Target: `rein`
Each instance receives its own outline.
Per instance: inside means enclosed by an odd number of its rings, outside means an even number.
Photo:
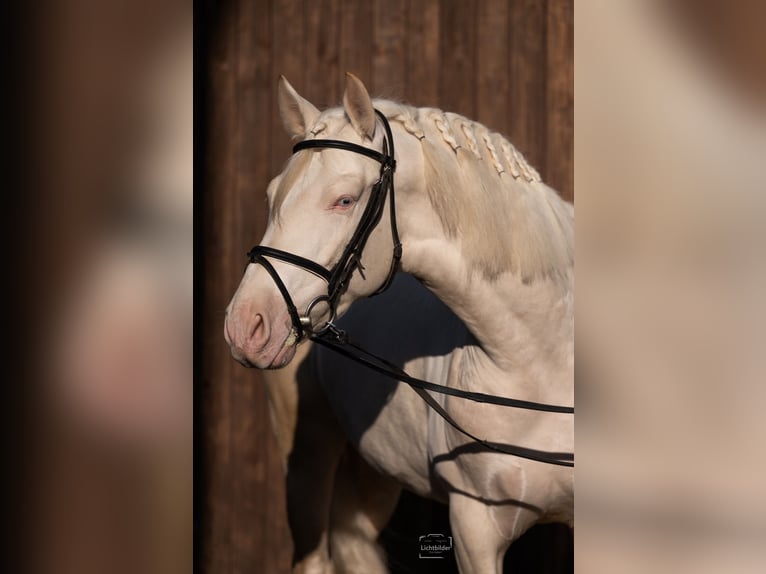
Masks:
[[[476,436],[463,428],[434,398],[429,391],[477,402],[509,407],[555,413],[574,414],[574,408],[521,400],[458,389],[430,382],[411,376],[395,364],[368,351],[351,341],[345,331],[331,325],[323,334],[311,337],[312,341],[391,379],[406,383],[440,416],[456,430],[489,450],[559,466],[574,467],[574,455],[570,453],[547,452],[501,443],[491,442]]]
[[[456,430],[489,450],[550,464],[569,467],[574,467],[574,454],[542,451],[484,440],[464,429],[429,393],[434,392],[477,402],[509,407],[553,413],[574,414],[574,408],[521,400],[452,388],[412,377],[399,367],[351,342],[346,332],[338,328],[334,323],[338,301],[348,287],[354,271],[358,270],[364,279],[364,267],[361,262],[361,256],[369,236],[380,221],[383,213],[386,196],[389,196],[390,220],[393,242],[392,262],[387,278],[373,296],[388,289],[399,266],[402,254],[402,248],[396,223],[394,177],[396,166],[393,136],[387,118],[378,110],[374,110],[386,130],[382,152],[345,141],[325,139],[301,141],[293,147],[293,153],[309,149],[336,149],[358,153],[381,163],[379,179],[372,187],[369,200],[355,231],[337,263],[329,269],[309,259],[267,246],[254,246],[248,253],[249,262],[262,265],[277,286],[286,304],[298,342],[307,335],[312,341],[389,378],[406,383],[440,416]],[[327,293],[316,297],[308,304],[304,314],[300,315],[284,283],[269,258],[291,264],[315,275],[328,283]],[[312,309],[320,302],[327,303],[331,316],[323,326],[314,330],[310,316]]]

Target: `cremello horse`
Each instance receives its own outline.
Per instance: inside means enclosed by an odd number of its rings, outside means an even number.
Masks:
[[[417,109],[388,101],[374,101],[392,124],[398,165],[396,173],[397,218],[403,249],[401,269],[413,275],[453,312],[405,279],[396,282],[388,294],[355,307],[345,318],[350,331],[375,352],[387,353],[416,376],[463,389],[561,405],[573,403],[573,208],[557,196],[504,138],[465,118],[430,108]],[[373,540],[392,511],[399,489],[390,481],[377,477],[348,451],[336,475],[347,436],[370,467],[419,494],[448,502],[460,572],[501,572],[502,558],[509,544],[537,521],[573,522],[573,470],[488,451],[471,442],[426,408],[410,388],[386,381],[325,351],[292,366],[269,380],[278,438],[284,452],[288,452],[288,509],[296,545],[296,572],[383,571],[381,559],[370,555],[365,566],[348,566],[360,558],[340,533]],[[380,166],[366,157],[335,148],[297,152],[268,188],[270,219],[262,244],[298,254],[328,267],[336,261],[355,229]],[[278,369],[306,356],[306,346],[296,349],[287,307],[273,280],[260,265],[250,265],[228,308],[225,331],[233,356],[247,365]],[[573,451],[573,416],[511,409],[440,396],[437,400],[461,426],[488,440],[553,452]],[[282,79],[278,101],[285,126],[293,139],[334,138],[380,150],[384,139],[367,91],[359,80],[349,75],[343,107],[320,112]],[[338,304],[339,316],[355,301],[375,292],[385,280],[391,263],[391,230],[384,219],[370,236],[363,255],[364,275],[356,273]],[[299,268],[278,262],[274,265],[299,309],[327,290],[325,282]],[[319,313],[311,318],[317,326],[330,318]],[[361,471],[365,480],[348,480]]]

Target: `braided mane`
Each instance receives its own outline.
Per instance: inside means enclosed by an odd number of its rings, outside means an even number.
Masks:
[[[506,272],[518,274],[524,282],[545,276],[553,276],[565,280],[571,276],[574,252],[574,213],[572,205],[562,200],[555,191],[543,183],[538,173],[506,138],[481,124],[459,115],[432,108],[416,108],[385,100],[375,100],[375,106],[421,141],[425,162],[424,171],[429,198],[448,235],[459,238],[462,248],[476,270],[491,278]]]

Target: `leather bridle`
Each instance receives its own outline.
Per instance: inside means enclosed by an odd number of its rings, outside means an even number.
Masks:
[[[387,377],[406,383],[440,416],[452,427],[488,450],[559,466],[574,467],[574,453],[543,451],[485,440],[464,429],[430,393],[435,392],[481,403],[552,413],[574,414],[574,408],[522,400],[463,390],[433,383],[412,377],[395,364],[367,351],[350,340],[347,334],[333,323],[340,298],[347,289],[353,273],[358,270],[364,279],[364,267],[361,262],[362,253],[371,234],[382,218],[386,196],[389,200],[393,251],[391,266],[386,280],[372,295],[380,294],[389,287],[398,268],[402,255],[402,248],[396,223],[394,176],[396,166],[393,135],[387,118],[380,111],[374,110],[385,130],[382,152],[345,141],[328,139],[306,140],[293,146],[293,154],[305,150],[330,148],[354,152],[375,160],[381,164],[379,178],[371,188],[370,197],[358,225],[338,261],[330,270],[310,259],[267,246],[254,246],[247,254],[250,262],[262,265],[274,281],[286,303],[296,337],[295,344],[308,334],[311,340]],[[324,280],[327,284],[327,292],[314,298],[307,306],[304,314],[300,315],[287,288],[269,259],[275,259],[300,268]],[[320,302],[326,302],[330,311],[330,317],[320,329],[314,329],[310,317],[311,310]]]
[[[345,141],[328,139],[305,140],[293,146],[293,154],[305,150],[332,148],[357,153],[377,161],[381,164],[379,178],[372,186],[368,203],[352,236],[335,265],[329,269],[309,259],[281,250],[265,246],[254,246],[247,254],[250,262],[262,265],[274,281],[286,303],[296,337],[299,342],[306,334],[317,335],[324,333],[334,320],[340,298],[347,289],[353,274],[357,269],[364,278],[364,267],[361,262],[362,253],[371,234],[380,221],[383,213],[386,197],[389,198],[390,223],[393,241],[393,255],[388,277],[373,295],[383,292],[389,287],[401,261],[402,249],[396,223],[394,177],[396,166],[393,135],[387,119],[380,111],[374,110],[385,131],[382,152]],[[327,283],[327,293],[314,298],[308,305],[303,315],[299,314],[287,288],[269,258],[296,266],[319,277]],[[310,314],[313,308],[322,301],[328,305],[331,317],[320,329],[313,329]]]

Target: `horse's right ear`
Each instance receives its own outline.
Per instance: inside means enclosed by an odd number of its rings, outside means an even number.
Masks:
[[[293,139],[302,138],[308,130],[315,122],[320,113],[316,107],[297,93],[284,76],[280,76],[278,86],[278,104],[284,128]]]

